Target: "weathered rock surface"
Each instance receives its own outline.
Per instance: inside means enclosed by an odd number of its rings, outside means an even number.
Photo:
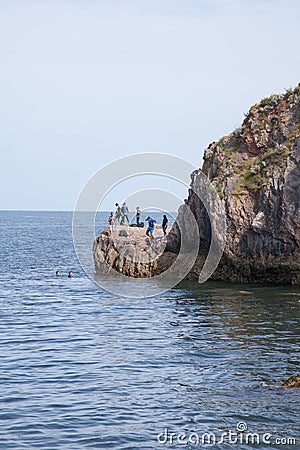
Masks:
[[[282,95],[275,95],[263,100],[251,108],[241,127],[222,139],[209,145],[204,154],[204,161],[202,169],[212,183],[219,195],[226,212],[227,230],[225,251],[218,266],[211,278],[217,280],[240,282],[300,284],[300,97],[300,84],[297,88]],[[180,231],[176,222],[167,237],[163,253],[161,246],[156,258],[151,254],[157,250],[151,247],[145,253],[146,260],[128,264],[113,253],[117,249],[109,242],[104,240],[94,246],[96,270],[101,266],[101,259],[106,260],[123,273],[138,276],[151,276],[166,269],[176,256],[180,247]],[[187,279],[198,279],[210,245],[211,227],[207,212],[203,204],[191,188],[186,202],[198,222],[201,241],[198,258]],[[191,176],[191,187],[195,188],[199,182],[199,171],[195,171]],[[189,227],[183,228],[185,234],[189,235]],[[184,216],[180,220],[184,225]]]
[[[166,267],[169,267],[176,257],[175,253],[165,252],[167,242],[160,227],[157,227],[154,233],[154,239],[149,238],[146,234],[146,228],[142,228],[123,226],[117,225],[111,235],[108,228],[98,236],[94,243],[94,256],[96,271],[99,273],[109,273],[113,269],[127,276],[138,277],[148,277],[156,275],[164,271]],[[122,231],[126,231],[127,236],[123,235]]]
[[[296,375],[291,377],[283,383],[282,384],[281,386],[283,387],[294,388],[300,388],[300,375]]]

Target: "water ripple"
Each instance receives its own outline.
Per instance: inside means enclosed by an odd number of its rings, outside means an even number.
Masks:
[[[2,255],[0,277],[1,296],[0,339],[1,370],[0,375],[0,449],[119,449],[158,449],[157,436],[166,426],[172,433],[234,430],[238,421],[246,422],[250,430],[268,432],[279,437],[295,436],[299,413],[299,391],[285,390],[278,387],[283,380],[299,371],[299,291],[283,288],[247,287],[252,295],[243,296],[241,286],[210,283],[200,287],[196,284],[186,283],[159,297],[151,299],[135,299],[117,298],[101,290],[85,277],[77,263],[72,246],[70,230],[71,218],[70,213],[0,213]],[[18,257],[20,249],[15,243],[22,223],[22,260]],[[57,267],[63,272],[60,280],[53,277]],[[74,279],[69,280],[66,275],[69,269],[75,273]],[[51,230],[51,240],[44,239]],[[239,449],[250,449],[242,444]]]

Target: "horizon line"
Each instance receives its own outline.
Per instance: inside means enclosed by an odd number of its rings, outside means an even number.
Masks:
[[[71,210],[59,209],[58,210],[52,209],[0,209],[0,212],[71,212],[75,213],[75,210]],[[107,212],[111,212],[111,210],[101,210],[103,209],[96,211],[89,210],[81,211],[76,211],[77,213],[79,212],[88,213]],[[149,209],[145,209],[145,211],[157,212],[161,212],[162,211],[153,210]],[[174,213],[178,211],[166,211],[167,215],[169,213]]]

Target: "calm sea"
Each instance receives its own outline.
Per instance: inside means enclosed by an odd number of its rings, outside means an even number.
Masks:
[[[209,437],[217,443],[207,448],[217,449],[282,448],[299,448],[299,406],[300,390],[284,390],[278,387],[283,380],[299,372],[299,328],[300,290],[293,287],[260,287],[208,283],[203,286],[193,283],[185,283],[158,297],[145,299],[131,299],[114,296],[102,290],[83,273],[73,250],[71,227],[72,212],[0,212],[0,244],[1,248],[0,293],[1,297],[0,346],[1,369],[0,376],[0,449],[150,449],[166,448],[185,449],[206,448],[200,441]],[[99,216],[99,232],[106,223],[107,214]],[[71,269],[75,277],[68,280],[67,273]],[[55,277],[56,269],[62,272],[60,279]],[[258,437],[260,441],[258,445],[251,442]],[[298,444],[294,445],[290,438],[297,439]]]

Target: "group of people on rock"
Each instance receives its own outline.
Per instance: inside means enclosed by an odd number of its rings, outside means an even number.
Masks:
[[[110,229],[111,235],[117,224],[121,225],[125,224],[125,220],[129,225],[129,220],[128,216],[129,212],[129,209],[125,201],[121,207],[119,203],[115,203],[116,209],[115,213],[111,211],[108,221]],[[146,235],[153,238],[153,233],[155,228],[156,220],[149,216],[144,220],[149,223],[146,231]],[[136,223],[130,226],[144,227],[144,223],[141,220],[141,209],[137,206],[135,215],[136,219]],[[165,237],[167,233],[168,219],[164,213],[162,221],[162,229]]]
[[[111,213],[111,221],[113,220],[116,222],[114,223],[124,224],[126,220],[129,225],[129,219],[128,217],[129,209],[126,203],[127,202],[124,202],[121,207],[118,202],[114,205],[116,206],[115,216],[114,213]]]

